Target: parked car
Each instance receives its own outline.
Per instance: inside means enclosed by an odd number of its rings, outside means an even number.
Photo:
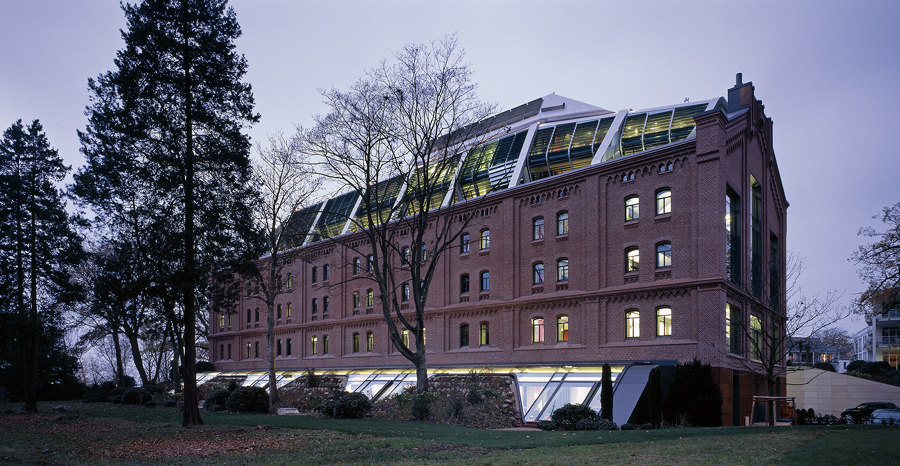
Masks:
[[[871,421],[873,424],[900,425],[900,409],[875,409],[871,415]]]
[[[880,409],[899,409],[894,403],[888,402],[868,402],[842,411],[841,416],[848,424],[859,423],[871,416],[874,411]]]

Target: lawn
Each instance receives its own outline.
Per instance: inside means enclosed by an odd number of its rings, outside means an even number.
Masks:
[[[491,431],[415,422],[385,422],[369,420],[338,420],[310,417],[204,413],[205,426],[186,429],[180,426],[180,413],[174,409],[68,402],[69,413],[50,414],[50,404],[41,404],[42,414],[18,414],[19,404],[0,405],[0,464],[19,463],[80,464],[109,463],[247,464],[324,463],[434,463],[493,464],[502,463],[557,464],[613,463],[636,464],[769,464],[777,462],[792,464],[900,464],[900,453],[896,447],[900,428],[876,426],[819,426],[784,428],[696,428],[638,431],[543,432],[539,431]]]

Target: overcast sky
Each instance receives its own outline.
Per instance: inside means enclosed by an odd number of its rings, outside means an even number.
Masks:
[[[507,109],[553,92],[615,111],[651,107],[724,96],[738,71],[753,84],[774,123],[774,147],[789,203],[787,248],[804,257],[808,268],[802,280],[806,294],[819,294],[831,290],[846,291],[845,303],[863,288],[847,258],[859,246],[858,227],[877,224],[871,217],[900,199],[896,145],[891,135],[898,131],[896,112],[900,107],[900,1],[749,1],[745,2],[627,1],[340,1],[238,0],[232,2],[244,33],[237,46],[250,62],[246,80],[252,84],[261,121],[249,133],[258,142],[268,133],[311,123],[314,114],[326,111],[318,90],[331,87],[346,88],[364,72],[407,43],[430,41],[455,32],[466,51],[483,99]],[[86,124],[87,79],[112,68],[125,20],[116,0],[0,0],[0,126],[5,129],[17,119],[41,119],[51,142],[75,169],[83,163],[75,131]],[[843,325],[852,332],[865,325],[859,320],[847,320]]]

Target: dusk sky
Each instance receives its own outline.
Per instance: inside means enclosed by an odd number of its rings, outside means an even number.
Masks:
[[[845,291],[845,304],[863,288],[848,257],[859,245],[858,228],[878,224],[871,217],[900,199],[897,150],[892,142],[900,106],[900,1],[721,2],[477,1],[309,1],[241,0],[232,2],[244,33],[237,45],[250,64],[245,80],[252,84],[261,121],[249,133],[258,143],[270,132],[311,124],[313,115],[327,111],[318,90],[331,87],[346,88],[364,72],[407,43],[431,41],[455,31],[475,74],[481,98],[507,109],[553,92],[611,110],[636,109],[725,96],[738,71],[753,84],[774,124],[774,147],[788,201],[788,249],[804,257],[808,267],[802,279],[806,295],[816,295],[831,290]],[[75,169],[83,163],[75,130],[85,127],[84,107],[88,104],[87,79],[111,69],[125,19],[117,2],[109,0],[56,1],[40,0],[0,0],[0,125],[4,130],[17,120],[41,119],[51,142]],[[864,325],[858,318],[842,322],[852,333]]]

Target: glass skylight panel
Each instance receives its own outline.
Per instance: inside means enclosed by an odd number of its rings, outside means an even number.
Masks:
[[[330,199],[326,204],[320,217],[316,231],[319,239],[334,237],[341,234],[355,204],[357,199],[357,194],[352,191]]]
[[[366,207],[366,200],[361,203],[359,207],[355,223],[351,225],[351,230],[356,230],[360,227],[367,227],[369,224],[369,210],[372,209],[371,219],[376,226],[390,220],[391,210],[402,187],[403,183],[403,178],[399,175],[376,184],[367,196],[370,207]]]
[[[706,110],[707,104],[697,104],[699,105],[685,106],[676,108],[672,120],[670,138],[672,142],[678,142],[688,137],[694,128],[695,124],[693,117]]]
[[[528,155],[528,164],[532,180],[538,180],[549,176],[549,170],[547,166],[546,153],[555,128],[553,126],[538,129],[535,135],[533,143]]]
[[[593,152],[595,155],[597,151],[602,143],[614,120],[614,117],[608,117],[600,120],[597,130],[593,143]]]
[[[669,126],[672,116],[672,110],[653,114],[648,116],[643,135],[643,144],[644,150],[646,150],[668,144],[669,142]]]
[[[404,197],[409,208],[406,212],[413,213],[419,211],[419,203],[421,199],[425,199],[425,205],[428,210],[433,210],[440,207],[455,173],[459,159],[458,155],[444,159],[432,161],[427,168],[421,167],[416,170],[406,189]]]
[[[569,171],[571,170],[568,151],[576,125],[574,122],[557,126],[551,143],[548,150],[547,157],[548,164],[551,176]]]
[[[577,169],[589,165],[593,157],[593,152],[592,143],[597,129],[598,123],[597,119],[592,121],[578,123],[575,129],[569,151],[570,161],[573,169]]]
[[[507,187],[528,131],[523,131],[482,145],[471,150],[467,157],[460,174],[457,179],[456,191],[453,202],[478,197]]]
[[[626,119],[622,133],[622,144],[623,155],[629,155],[643,150],[642,139],[644,124],[646,120],[646,113],[630,114]]]
[[[284,243],[287,248],[290,248],[302,245],[306,238],[317,214],[319,205],[314,205],[292,213],[290,219],[286,222],[285,239]]]

